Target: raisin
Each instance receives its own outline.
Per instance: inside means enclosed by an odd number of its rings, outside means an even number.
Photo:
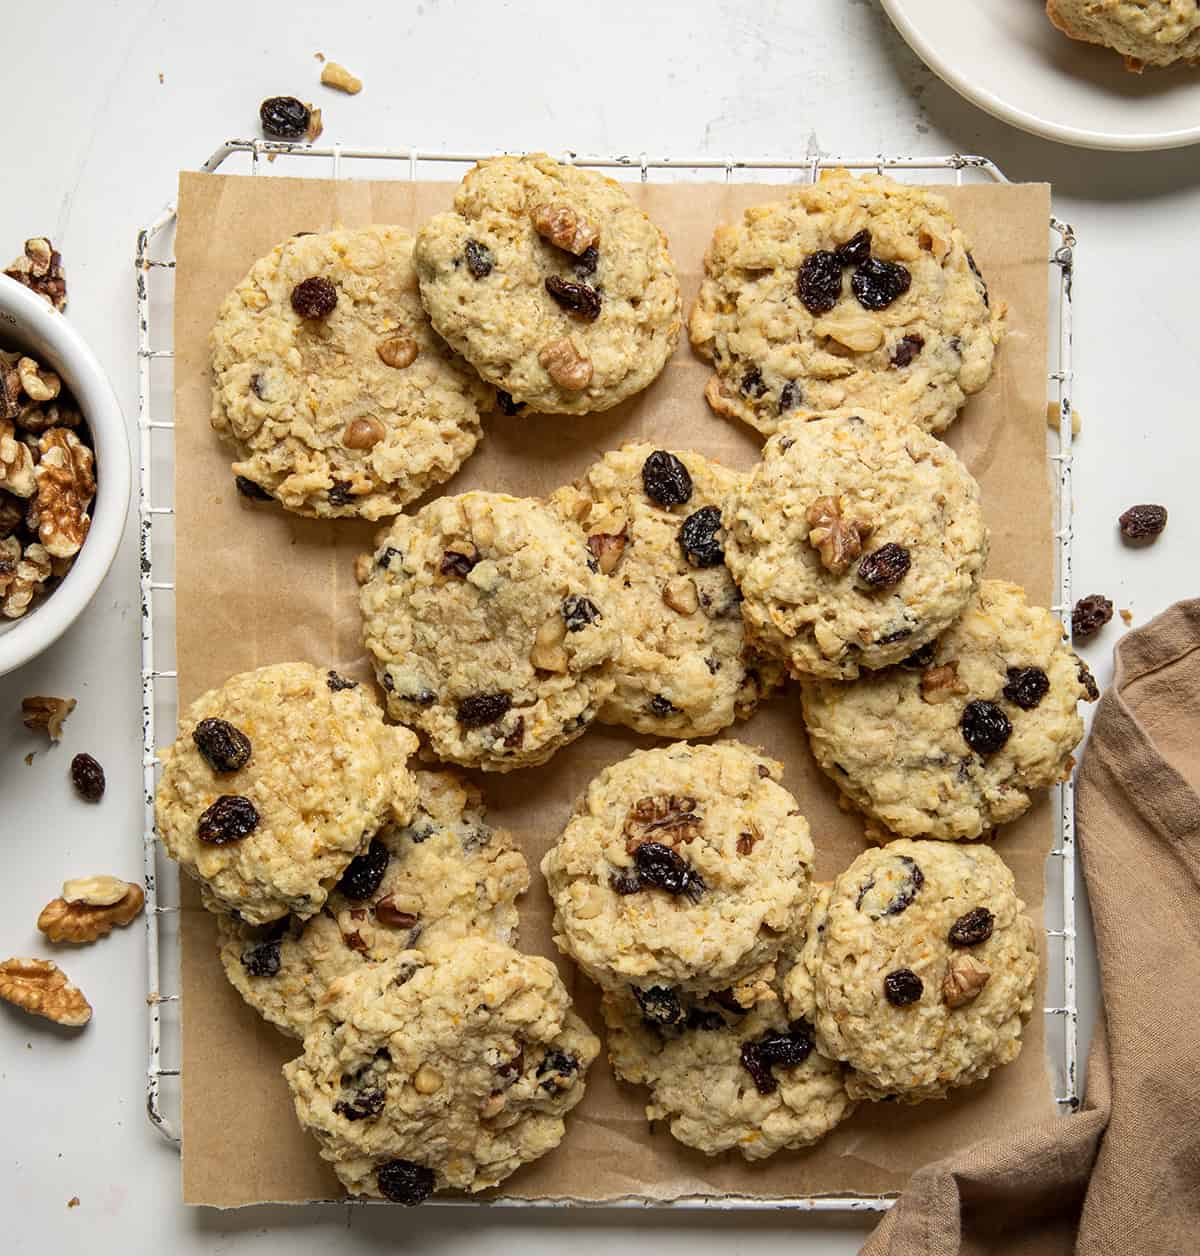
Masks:
[[[94,757],[86,753],[79,753],[73,757],[70,767],[71,779],[76,790],[82,798],[90,802],[98,802],[104,795],[106,783],[105,776],[102,766]]]
[[[693,490],[693,483],[687,467],[679,458],[665,450],[655,450],[645,461],[642,468],[642,481],[644,492],[650,500],[663,507],[670,507],[685,504],[690,500]]]
[[[714,1031],[722,1030],[727,1026],[724,1018],[717,1012],[696,1007],[692,1007],[687,1014],[686,1025],[687,1030]]]
[[[578,1071],[579,1063],[576,1057],[568,1053],[554,1049],[546,1051],[536,1070],[536,1076],[543,1079],[540,1084],[543,1089],[550,1090],[562,1087],[565,1082]]]
[[[777,1064],[783,1067],[795,1067],[803,1063],[814,1050],[813,1028],[805,1021],[801,1020],[790,1025],[787,1033],[773,1031],[760,1038],[757,1043],[759,1054],[771,1064]]]
[[[333,1111],[351,1122],[377,1117],[382,1110],[385,1102],[385,1091],[372,1088],[357,1092],[351,1101],[340,1100],[333,1105]]]
[[[582,321],[591,322],[598,318],[601,308],[601,299],[599,293],[589,285],[564,280],[557,276],[548,276],[545,281],[546,292],[568,313]]]
[[[515,1056],[496,1067],[496,1071],[498,1075],[510,1083],[520,1076],[524,1069],[524,1047],[519,1047]]]
[[[502,389],[496,389],[496,403],[499,410],[508,417],[516,416],[526,405],[522,402],[516,402],[510,393]]]
[[[1086,637],[1093,635],[1112,619],[1113,611],[1113,603],[1100,594],[1091,594],[1078,600],[1072,612],[1071,620],[1073,636]]]
[[[900,663],[901,667],[907,670],[922,671],[932,663],[936,652],[937,644],[936,640],[928,642],[906,658]]]
[[[924,337],[916,333],[910,333],[902,337],[896,344],[891,357],[891,366],[895,368],[903,368],[908,367],[924,348],[925,342]]]
[[[908,549],[895,543],[888,543],[867,554],[861,559],[858,569],[858,579],[872,589],[892,588],[910,571],[911,557]]]
[[[724,562],[724,549],[716,534],[721,526],[721,512],[717,506],[706,506],[688,516],[684,521],[679,532],[679,544],[686,559],[691,566],[701,568],[717,566]]]
[[[639,877],[636,872],[621,874],[614,873],[610,875],[609,883],[614,892],[620,895],[627,895],[640,892],[643,888]]]
[[[350,484],[345,481],[334,481],[327,493],[329,504],[336,506],[343,506],[348,505],[351,499]]]
[[[960,727],[965,741],[972,750],[981,755],[989,755],[997,752],[1007,743],[1012,731],[1011,723],[1002,710],[992,702],[981,700],[973,700],[966,705],[960,719]]]
[[[326,683],[331,692],[337,692],[349,690],[357,688],[358,682],[340,676],[336,671],[330,670],[327,674]]]
[[[408,1206],[418,1205],[434,1193],[435,1177],[431,1169],[403,1159],[396,1159],[379,1166],[376,1173],[377,1185],[382,1195],[388,1200]]]
[[[604,618],[598,607],[591,601],[585,597],[573,595],[565,598],[561,606],[561,613],[568,632],[578,632]]]
[[[281,938],[275,935],[243,950],[240,960],[247,973],[253,977],[274,977],[279,973],[281,966]]]
[[[235,478],[235,486],[239,494],[251,500],[264,501],[273,501],[272,495],[260,485],[244,476],[238,474]]]
[[[679,1024],[684,1018],[684,1011],[674,990],[666,987],[654,986],[646,989],[632,988],[635,999],[639,1006],[644,1020],[656,1026],[671,1026]]]
[[[252,752],[252,744],[245,734],[227,721],[217,718],[205,718],[198,723],[192,733],[192,739],[202,756],[214,772],[224,774],[240,770],[249,762]]]
[[[481,559],[477,550],[470,554],[454,550],[445,550],[439,563],[439,574],[448,576],[453,575],[464,579]]]
[[[799,269],[797,281],[797,294],[810,313],[815,316],[826,313],[833,309],[842,293],[842,267],[836,254],[822,250],[814,253],[805,258]]]
[[[310,124],[311,114],[309,107],[295,97],[287,96],[279,96],[266,99],[260,105],[259,113],[263,132],[270,137],[283,140],[296,140],[304,137]]]
[[[438,699],[435,692],[427,688],[423,688],[414,693],[397,695],[399,700],[412,703],[420,707],[428,707],[434,705]],[[390,677],[385,674],[384,681],[384,689],[392,689],[392,683]]]
[[[338,295],[337,288],[329,279],[322,276],[313,276],[304,280],[293,288],[290,299],[293,310],[303,319],[322,320],[328,317],[337,305]]]
[[[1082,659],[1077,659],[1078,666],[1077,671],[1078,680],[1085,690],[1085,695],[1089,701],[1097,701],[1100,695],[1099,688],[1089,667]]]
[[[478,694],[467,697],[458,704],[456,716],[459,723],[468,728],[478,728],[498,722],[512,707],[512,697],[507,693],[501,692],[488,694]]]
[[[518,748],[523,744],[525,731],[525,721],[523,716],[518,716],[511,731],[503,738],[503,745],[509,749],[514,749]]]
[[[988,287],[976,262],[971,251],[966,251],[966,259],[969,267],[978,282],[981,296],[985,306],[990,308],[990,300]]]
[[[337,885],[337,890],[347,899],[361,901],[370,898],[379,888],[391,857],[385,844],[377,838],[372,840],[367,850],[350,861]]]
[[[661,694],[654,694],[648,704],[651,714],[658,718],[666,718],[673,714],[679,714],[679,709]]]
[[[986,941],[992,935],[994,924],[994,915],[989,909],[980,907],[974,909],[958,918],[950,928],[947,937],[950,944],[957,947],[971,947]]]
[[[904,878],[899,888],[876,914],[868,909],[868,914],[872,920],[900,914],[909,907],[924,884],[924,875],[919,865],[909,856],[900,855],[896,857],[902,867]],[[863,904],[868,894],[876,885],[876,878],[872,877],[860,887],[855,903],[856,910],[862,910]]]
[[[862,307],[871,310],[881,310],[889,306],[911,287],[911,273],[902,265],[870,257],[854,271],[851,280],[852,291]]]
[[[1024,710],[1031,710],[1037,707],[1049,689],[1050,683],[1046,673],[1038,667],[1016,668],[1009,667],[1007,671],[1007,682],[1003,689],[1003,696]]]
[[[220,845],[244,839],[258,826],[260,817],[253,803],[245,797],[234,795],[222,795],[199,817],[197,832],[198,839],[209,844]]]
[[[401,555],[401,551],[394,547],[388,545],[376,559],[376,564],[383,569],[388,569],[393,559]]]
[[[576,257],[573,266],[574,272],[578,278],[585,278],[595,273],[598,265],[598,246],[593,244]]]
[[[768,1095],[776,1092],[778,1084],[771,1071],[769,1062],[762,1056],[757,1043],[749,1041],[742,1044],[740,1052],[740,1063],[750,1074],[759,1093],[763,1095]]]
[[[473,239],[468,239],[465,244],[464,249],[465,260],[470,274],[477,280],[485,277],[491,273],[494,264],[492,253],[487,246]]]
[[[760,398],[767,392],[767,386],[758,367],[751,367],[743,376],[740,387],[741,393],[746,396],[751,396],[755,398]]]
[[[1119,516],[1120,532],[1127,541],[1151,543],[1165,528],[1168,516],[1166,508],[1153,504],[1133,505]]]
[[[907,1006],[919,1000],[923,992],[923,983],[919,977],[909,969],[901,968],[888,973],[884,980],[884,994],[889,1003],[897,1007]]]
[[[835,254],[840,264],[845,267],[860,265],[869,258],[871,247],[871,232],[867,229],[863,229],[850,239],[836,248]]]
[[[657,842],[645,842],[635,850],[634,861],[641,887],[660,889],[674,896],[685,895],[694,902],[698,900],[706,888],[702,879],[681,856],[669,847]]]
[[[912,636],[914,631],[910,628],[906,627],[885,634],[877,639],[877,644],[891,644]]]
[[[781,391],[779,399],[779,414],[784,414],[800,406],[803,402],[803,391],[798,381],[792,380],[786,383]]]

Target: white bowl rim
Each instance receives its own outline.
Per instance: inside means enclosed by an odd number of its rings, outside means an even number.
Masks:
[[[0,341],[31,352],[59,374],[77,401],[86,420],[96,449],[97,493],[87,539],[69,572],[51,594],[0,634],[0,676],[22,665],[53,644],[85,609],[106,576],[117,553],[124,530],[131,489],[131,461],[129,440],[122,411],[105,371],[76,328],[46,300],[14,280],[0,275]]]

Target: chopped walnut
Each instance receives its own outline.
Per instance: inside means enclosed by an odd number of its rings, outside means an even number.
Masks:
[[[332,87],[351,95],[358,94],[362,89],[363,85],[362,80],[350,73],[344,66],[332,61],[324,63],[320,78],[322,84]]]
[[[47,696],[30,696],[22,700],[22,716],[24,725],[32,731],[44,729],[53,743],[61,740],[62,729],[66,719],[76,707],[76,700]]]
[[[61,255],[54,249],[50,240],[43,237],[35,237],[25,242],[23,255],[14,260],[3,273],[35,292],[60,311],[65,308],[67,297],[66,283],[62,268]]]
[[[853,352],[868,352],[876,348],[882,343],[884,335],[883,327],[879,321],[864,314],[846,313],[834,317],[820,318],[814,323],[813,330],[816,335],[829,338]]]
[[[566,632],[565,622],[561,614],[556,613],[539,628],[530,654],[530,660],[536,669],[557,673],[566,673],[569,668],[569,660],[563,644]]]
[[[927,668],[922,672],[920,681],[921,695],[926,703],[939,704],[957,696],[964,696],[968,691],[968,687],[964,681],[958,677],[958,660],[952,660],[942,665]]]
[[[23,356],[19,359],[17,367],[19,380],[23,391],[32,401],[40,403],[52,401],[58,397],[61,391],[61,379],[57,374],[41,367],[37,361],[27,356]]]
[[[810,527],[808,541],[819,551],[822,563],[832,574],[842,575],[862,552],[862,544],[872,530],[870,525],[862,519],[845,519],[840,497],[824,496],[815,500],[806,511],[806,521]]]
[[[600,229],[569,206],[562,204],[543,204],[535,209],[532,214],[533,224],[538,234],[555,246],[577,256],[599,243]]]
[[[954,954],[950,959],[941,986],[942,999],[949,1008],[958,1008],[974,1000],[986,985],[991,975],[988,968],[968,954]]]
[[[33,453],[27,445],[16,437],[16,430],[12,421],[8,419],[0,419],[0,488],[20,498],[30,498],[36,490]]]
[[[108,907],[118,903],[128,895],[129,891],[138,888],[132,884],[107,874],[70,879],[63,883],[62,897],[68,904],[95,907]]]
[[[406,336],[393,336],[381,342],[376,348],[377,356],[389,367],[401,369],[411,365],[419,355],[419,346],[414,338]]]
[[[12,958],[0,963],[0,997],[32,1014],[44,1017],[64,1026],[81,1027],[91,1019],[92,1010],[82,993],[53,962],[32,958]]]
[[[47,904],[38,917],[37,927],[52,942],[90,943],[110,933],[115,926],[126,926],[140,914],[144,905],[144,894],[140,886],[111,877],[101,876],[66,882],[63,887],[63,895]]]
[[[0,352],[0,419],[15,419],[21,414],[25,406],[18,367],[21,354]]]
[[[538,361],[558,386],[566,391],[578,392],[586,389],[592,378],[593,368],[590,359],[582,355],[570,337],[561,337],[546,344],[539,353]]]
[[[615,533],[597,532],[588,536],[587,543],[589,550],[595,558],[601,573],[608,575],[614,570],[624,551],[626,544],[626,532]]]
[[[739,833],[736,845],[736,850],[739,855],[747,856],[752,852],[761,835],[752,825],[749,830]]]
[[[366,450],[374,447],[386,434],[383,424],[375,417],[361,417],[351,421],[342,432],[342,443],[346,448],[354,450]]]
[[[652,841],[675,847],[684,842],[692,841],[700,835],[703,818],[695,809],[697,805],[695,797],[673,795],[645,796],[633,805],[625,819],[623,831],[626,837],[626,851],[631,854],[645,842]]]
[[[34,435],[39,435],[51,428],[79,428],[81,421],[80,413],[72,404],[65,403],[61,398],[46,405],[28,405],[14,418],[17,428]]]
[[[41,544],[33,543],[25,548],[12,576],[7,579],[0,601],[0,614],[9,619],[19,619],[26,614],[34,598],[54,576],[53,565],[50,555]],[[7,578],[0,576],[0,581]],[[10,538],[8,543],[16,538]]]
[[[681,614],[688,615],[693,613],[698,609],[699,601],[695,585],[690,577],[684,576],[667,581],[662,590],[663,601],[674,610]]]
[[[39,439],[39,457],[35,472],[37,484],[38,536],[50,555],[62,558],[72,557],[79,552],[90,526],[89,508],[95,495],[94,457],[91,450],[81,442],[75,433],[67,429],[49,429]]]

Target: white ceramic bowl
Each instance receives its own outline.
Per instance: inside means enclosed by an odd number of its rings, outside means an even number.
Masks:
[[[122,413],[107,377],[96,358],[69,321],[42,298],[15,281],[0,275],[0,346],[23,350],[58,373],[76,400],[88,426],[94,444],[97,491],[89,534],[67,575],[49,595],[35,602],[25,617],[15,620],[0,619],[0,676],[29,661],[56,641],[90,602],[109,569],[119,547],[129,501],[131,479],[129,443]]]

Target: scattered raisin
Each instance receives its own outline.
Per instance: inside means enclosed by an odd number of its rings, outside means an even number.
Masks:
[[[876,258],[869,258],[854,271],[851,280],[852,291],[862,307],[871,310],[881,310],[889,306],[911,287],[911,273],[902,264],[889,262]]]
[[[992,935],[994,924],[994,915],[989,909],[981,907],[972,910],[957,919],[948,932],[948,942],[955,947],[967,947],[974,946],[986,941]]]
[[[434,1193],[435,1177],[431,1169],[408,1160],[396,1159],[381,1165],[376,1172],[377,1184],[382,1195],[390,1201],[409,1206],[418,1205]]]
[[[908,367],[924,348],[925,342],[924,337],[916,333],[910,333],[902,337],[896,344],[891,357],[891,366],[895,368],[903,368]]]
[[[340,676],[336,671],[330,670],[327,674],[326,683],[331,692],[336,692],[354,689],[358,686],[358,682]]]
[[[651,697],[648,707],[651,713],[657,718],[665,718],[679,713],[679,709],[661,694],[656,694]]]
[[[198,839],[209,844],[220,845],[244,839],[258,826],[260,817],[253,803],[247,798],[236,795],[222,795],[199,817],[197,832]]]
[[[897,1007],[907,1006],[919,1000],[923,992],[923,981],[910,969],[902,968],[888,973],[884,980],[884,993],[888,1002]]]
[[[684,1011],[674,990],[668,987],[655,986],[645,989],[631,988],[641,1011],[644,1020],[656,1026],[671,1026],[679,1024],[684,1018]]]
[[[893,588],[908,572],[911,565],[911,557],[908,549],[895,543],[888,543],[867,554],[861,559],[858,569],[858,578],[869,587],[873,589]]]
[[[636,872],[621,874],[614,873],[610,875],[609,883],[614,892],[623,896],[639,892],[642,888],[640,879]]]
[[[867,229],[862,229],[853,237],[836,248],[835,256],[842,267],[857,266],[869,259],[871,247],[871,232]]]
[[[385,1091],[373,1088],[357,1092],[351,1101],[339,1100],[333,1106],[333,1111],[351,1122],[377,1117],[382,1110],[385,1102]]]
[[[603,616],[598,607],[589,598],[573,595],[565,598],[561,606],[561,612],[567,631],[578,632],[600,620]]]
[[[499,410],[508,417],[516,416],[526,405],[522,402],[516,402],[510,393],[502,389],[496,389],[496,403]]]
[[[214,772],[223,774],[237,771],[246,766],[252,754],[252,744],[245,734],[227,721],[217,718],[205,718],[198,723],[192,733],[192,739],[202,756]]]
[[[1167,523],[1167,510],[1162,506],[1151,504],[1133,505],[1119,516],[1119,525],[1121,534],[1127,541],[1151,543],[1163,531]]]
[[[360,901],[370,898],[379,888],[391,857],[385,844],[377,838],[372,840],[367,850],[350,861],[337,885],[338,891],[349,900]]]
[[[686,466],[679,458],[665,450],[656,450],[647,457],[642,468],[642,484],[646,496],[658,505],[668,507],[685,504],[690,500],[693,490],[693,482]]]
[[[376,557],[376,565],[383,569],[388,569],[393,559],[400,556],[401,551],[394,547],[388,546]]]
[[[1037,707],[1049,689],[1050,683],[1046,673],[1038,667],[1015,668],[1009,667],[1007,671],[1007,682],[1002,691],[1004,697],[1024,710],[1031,710]]]
[[[266,99],[261,103],[259,112],[262,129],[267,136],[283,140],[296,140],[304,137],[310,124],[311,114],[309,107],[293,96],[279,96]]]
[[[1077,673],[1078,679],[1085,691],[1086,696],[1089,701],[1097,701],[1100,695],[1099,688],[1089,667],[1082,659],[1077,659],[1078,666]]]
[[[70,767],[70,775],[75,788],[82,798],[90,802],[98,802],[104,795],[106,783],[105,776],[102,766],[94,757],[86,753],[79,753],[73,757]]]
[[[238,474],[235,478],[235,486],[239,494],[251,500],[264,501],[273,501],[272,495],[260,485],[244,476]]]
[[[749,1041],[742,1044],[740,1052],[740,1063],[750,1074],[759,1093],[767,1096],[776,1091],[778,1083],[771,1072],[769,1063],[761,1054],[756,1043]]]
[[[585,278],[595,273],[598,265],[598,246],[593,244],[576,257],[573,266],[574,272],[578,278]]]
[[[496,1067],[496,1073],[510,1083],[520,1076],[524,1069],[524,1047],[519,1047],[515,1056]]]
[[[512,697],[507,693],[501,692],[488,694],[478,694],[467,697],[458,704],[456,717],[459,723],[468,728],[479,728],[497,722],[509,711],[512,705]]]
[[[798,381],[792,380],[786,383],[781,391],[779,399],[779,414],[784,414],[800,406],[803,402],[803,394],[801,386]]]
[[[797,281],[797,294],[810,313],[815,316],[826,313],[833,309],[842,293],[842,267],[836,254],[822,250],[814,253],[805,258],[799,269]]]
[[[281,966],[281,938],[275,935],[243,950],[240,960],[247,973],[254,977],[274,977],[279,973]]]
[[[540,1084],[543,1089],[550,1090],[560,1086],[578,1071],[579,1063],[575,1056],[559,1050],[551,1049],[546,1052],[536,1069],[536,1076],[543,1079]]]
[[[721,512],[717,506],[706,506],[688,516],[684,521],[679,532],[679,542],[684,555],[690,565],[701,568],[717,566],[724,561],[724,549],[716,534],[721,526]]]
[[[601,299],[599,293],[589,285],[564,280],[557,276],[548,276],[545,281],[546,292],[568,313],[582,321],[591,322],[598,318],[601,308]]]
[[[767,1095],[776,1092],[778,1083],[771,1071],[771,1065],[777,1064],[783,1067],[795,1067],[803,1063],[815,1048],[811,1028],[806,1021],[798,1021],[789,1027],[789,1032],[769,1031],[760,1039],[743,1043],[740,1054],[740,1063],[750,1074],[760,1094]]]
[[[990,308],[990,300],[988,287],[976,262],[971,251],[966,251],[966,259],[969,267],[978,282],[979,289],[985,306]]]
[[[514,749],[518,748],[523,744],[525,731],[525,721],[523,716],[518,716],[511,731],[503,738],[503,745],[509,749]]]
[[[473,239],[468,239],[464,247],[464,253],[468,269],[472,276],[477,280],[485,277],[491,273],[494,264],[491,251],[487,246]]]
[[[936,640],[928,642],[902,661],[900,666],[907,670],[922,671],[932,663],[936,652],[937,644]]]
[[[960,727],[966,742],[971,749],[981,755],[994,754],[1006,744],[1012,732],[1012,726],[1008,718],[1000,708],[991,702],[983,700],[973,700],[966,705],[960,719]]]
[[[293,288],[290,299],[293,310],[303,319],[320,320],[327,318],[337,305],[338,295],[336,286],[325,276],[313,276],[304,280]]]
[[[1113,618],[1113,603],[1100,594],[1091,594],[1078,600],[1072,612],[1071,621],[1073,635],[1077,637],[1089,637],[1097,632]]]
[[[740,387],[741,393],[746,396],[751,396],[755,398],[760,398],[767,392],[767,386],[758,367],[751,367],[743,376]]]
[[[698,900],[706,888],[702,879],[681,856],[669,847],[657,842],[645,842],[634,851],[634,859],[639,881],[643,888],[657,888],[675,896],[685,895],[694,902]]]
[[[453,576],[465,578],[481,559],[477,550],[472,546],[473,553],[466,553],[455,550],[445,550],[439,563],[439,574],[446,576]]]
[[[336,506],[344,506],[350,503],[351,497],[350,484],[345,481],[334,481],[327,493],[327,497],[330,504]]]

